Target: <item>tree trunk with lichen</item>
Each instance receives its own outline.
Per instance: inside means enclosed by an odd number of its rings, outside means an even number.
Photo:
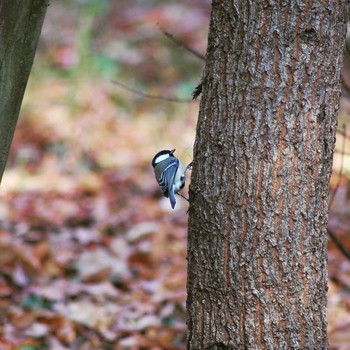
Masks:
[[[0,0],[0,16],[1,20],[0,31],[0,131],[0,183],[5,168],[23,97],[28,78],[33,61],[36,48],[42,25],[48,4],[48,0]]]
[[[346,0],[304,1],[265,1],[213,0],[205,70],[202,83],[202,94],[195,146],[190,194],[188,262],[188,349],[257,349],[328,349],[326,322],[327,260],[328,185],[331,173],[340,91],[340,79],[345,38],[348,6]]]

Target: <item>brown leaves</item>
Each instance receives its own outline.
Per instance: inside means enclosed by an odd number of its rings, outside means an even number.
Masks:
[[[1,333],[5,334],[4,346],[37,346],[44,344],[50,349],[69,349],[75,344],[89,343],[91,347],[99,347],[111,342],[116,344],[116,349],[126,346],[137,348],[182,349],[185,337],[184,313],[185,287],[186,213],[182,213],[180,217],[174,216],[178,223],[174,226],[172,217],[162,212],[156,200],[150,200],[147,193],[139,191],[137,198],[126,194],[134,192],[133,175],[119,179],[102,172],[99,176],[103,185],[98,192],[89,192],[79,189],[71,193],[37,192],[11,193],[7,195],[5,208],[9,215],[2,225],[11,229],[3,229],[0,233],[0,263],[2,270],[0,281],[0,294],[7,302],[1,302],[5,326],[0,326]]]

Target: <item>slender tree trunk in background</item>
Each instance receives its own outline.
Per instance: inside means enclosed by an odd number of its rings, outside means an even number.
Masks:
[[[301,1],[264,1],[214,0],[212,10],[206,62],[203,78],[203,87],[194,153],[193,169],[190,192],[188,267],[188,349],[272,349],[328,349],[326,322],[327,258],[328,185],[331,172],[340,92],[340,80],[347,19],[347,0]]]
[[[28,78],[32,65],[40,32],[48,4],[48,0],[0,0],[0,18],[1,22],[0,29],[0,183],[4,171],[17,121],[20,108]]]

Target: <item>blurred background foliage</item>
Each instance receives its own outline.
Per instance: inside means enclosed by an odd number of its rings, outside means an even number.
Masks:
[[[176,153],[185,164],[191,161],[199,102],[188,102],[195,87],[199,83],[204,62],[161,32],[166,31],[183,44],[201,54],[205,53],[210,11],[210,0],[184,0],[180,2],[166,0],[54,0],[49,6],[34,64],[26,92],[8,164],[0,189],[2,200],[0,204],[0,349],[40,350],[95,349],[185,349],[185,310],[187,203],[179,197],[175,212],[171,210],[168,200],[161,197],[150,163],[153,156],[159,149],[176,148]],[[330,263],[329,326],[331,345],[340,350],[350,350],[350,315],[349,311],[350,265],[334,245],[330,244],[329,257]],[[349,139],[339,135],[331,190],[334,195],[330,223],[346,247],[350,248],[348,228],[349,206]],[[142,93],[178,99],[179,103],[147,98],[112,82],[118,81]],[[342,124],[348,124],[348,100],[345,87],[340,118]],[[344,73],[350,72],[346,65]]]
[[[2,199],[0,206],[0,349],[40,350],[47,349],[185,349],[185,310],[187,202],[178,197],[176,211],[171,211],[169,201],[161,196],[150,163],[155,153],[161,149],[174,148],[184,164],[191,161],[199,102],[182,102],[190,100],[193,89],[199,82],[204,62],[177,45],[161,31],[166,30],[183,43],[204,54],[209,20],[210,4],[209,0],[163,1],[78,0],[74,1],[54,0],[49,6],[31,75],[28,84],[8,163],[0,189]],[[143,93],[174,98],[180,102],[146,98],[114,84],[113,79]]]
[[[205,52],[210,6],[209,1],[190,0],[179,3],[168,1],[105,1],[82,0],[78,1],[54,1],[49,7],[35,61],[22,108],[22,112],[7,171],[4,177],[3,188],[17,186],[17,178],[9,174],[14,165],[20,163],[29,171],[27,180],[22,176],[21,181],[33,180],[33,175],[39,168],[31,165],[44,157],[59,156],[62,160],[59,171],[71,175],[79,170],[86,171],[97,166],[114,168],[134,166],[150,159],[159,148],[175,147],[188,163],[191,157],[198,103],[177,103],[147,98],[128,92],[111,81],[116,80],[145,93],[190,100],[193,89],[200,80],[203,62],[178,46],[161,32],[162,27],[188,45],[201,52]],[[40,175],[47,169],[40,166]]]

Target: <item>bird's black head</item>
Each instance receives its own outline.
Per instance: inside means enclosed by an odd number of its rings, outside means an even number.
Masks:
[[[172,149],[174,150],[163,150],[157,153],[154,157],[152,161],[152,166],[154,167],[163,160],[167,159],[169,156],[173,156],[173,152],[174,153],[176,149]]]

